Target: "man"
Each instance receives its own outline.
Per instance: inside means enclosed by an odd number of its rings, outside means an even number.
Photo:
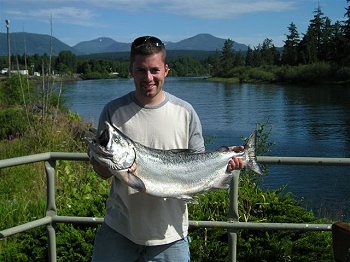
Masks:
[[[163,42],[158,38],[151,36],[143,36],[134,40],[131,46],[130,63],[129,71],[134,80],[135,90],[124,96],[111,101],[104,107],[99,120],[98,135],[103,131],[105,121],[112,123],[132,139],[146,146],[159,149],[190,149],[200,153],[205,150],[200,121],[192,106],[186,102],[164,91],[164,83],[169,70],[166,60],[166,51]],[[187,236],[188,232],[188,213],[186,203],[182,200],[170,198],[162,198],[149,195],[136,191],[113,177],[111,191],[106,206],[106,216],[102,226],[96,235],[93,256],[93,261],[166,261],[177,262],[190,261],[189,248]],[[109,171],[92,159],[91,161],[97,174],[104,178],[111,177]],[[228,172],[243,167],[243,161],[237,158],[232,158],[228,164]],[[242,150],[242,147],[231,147],[230,150]],[[138,166],[132,166],[129,172],[136,170]]]

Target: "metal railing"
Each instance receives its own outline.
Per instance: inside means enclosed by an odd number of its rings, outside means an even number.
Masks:
[[[0,240],[9,236],[29,230],[36,227],[46,226],[48,234],[48,255],[49,261],[56,261],[56,233],[53,225],[59,223],[70,223],[95,225],[103,223],[103,218],[87,217],[61,216],[57,215],[56,200],[56,187],[55,183],[56,169],[56,160],[89,161],[86,153],[80,153],[49,152],[40,154],[0,160],[0,169],[3,168],[38,162],[45,162],[45,171],[47,178],[47,189],[46,216],[42,218],[20,225],[6,229],[0,230]],[[223,228],[228,230],[229,234],[229,261],[236,261],[237,247],[237,232],[244,229],[253,230],[287,230],[310,231],[331,231],[333,224],[313,224],[291,223],[269,223],[247,222],[239,222],[238,199],[239,171],[233,177],[230,190],[229,222],[217,221],[190,221],[190,227]],[[350,158],[328,158],[306,157],[274,157],[262,156],[257,158],[260,163],[272,165],[323,165],[350,166]]]

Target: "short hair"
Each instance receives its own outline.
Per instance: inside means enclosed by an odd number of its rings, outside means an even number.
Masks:
[[[133,41],[131,45],[130,58],[130,63],[133,63],[136,56],[139,55],[145,55],[143,56],[159,53],[161,52],[163,57],[164,62],[166,62],[166,51],[164,43],[158,38],[153,36],[142,36],[137,38]]]

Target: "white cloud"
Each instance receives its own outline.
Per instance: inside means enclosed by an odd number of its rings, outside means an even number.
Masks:
[[[166,0],[168,1],[160,0],[92,0],[88,1],[76,0],[38,0],[34,1],[22,0],[3,0],[3,7],[7,6],[12,9],[20,10],[22,5],[27,10],[43,10],[47,9],[68,10],[67,16],[75,13],[89,16],[83,20],[88,20],[97,8],[113,10],[123,10],[123,12],[151,12],[155,13],[160,12],[178,15],[182,15],[199,18],[208,18],[225,19],[251,13],[266,12],[279,12],[294,9],[296,4],[294,0]]]
[[[249,0],[251,1],[237,0],[233,1],[223,0],[212,1],[208,0],[204,1],[199,0],[187,1],[177,0],[167,1],[167,5],[162,8],[172,13],[177,14],[181,14],[194,17],[201,18],[210,18],[223,19],[230,18],[242,15],[251,13],[266,12],[277,12],[290,10],[294,8],[294,5],[292,1],[268,0],[263,1],[261,0]]]
[[[47,9],[42,9],[37,11],[33,13],[30,14],[34,16],[36,16],[35,15],[43,17],[48,17],[52,16],[52,19],[56,22],[74,24],[78,25],[91,26],[91,22],[94,18],[94,15],[90,10],[86,9],[81,9],[74,7],[61,7],[57,8]]]
[[[63,7],[41,8],[26,8],[26,10],[18,8],[16,9],[9,9],[4,12],[6,17],[12,17],[13,19],[20,20],[46,21],[49,21],[51,16],[54,22],[57,23],[71,24],[83,26],[87,26],[87,27],[92,25],[97,26],[97,22],[94,22],[95,18],[95,14],[91,10],[84,8],[71,7],[67,6],[61,6]]]

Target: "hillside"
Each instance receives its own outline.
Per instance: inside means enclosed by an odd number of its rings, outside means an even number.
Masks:
[[[52,54],[55,55],[59,54],[60,51],[65,50],[70,51],[78,55],[80,52],[66,44],[56,38],[49,35],[29,33],[23,32],[18,32],[16,33],[10,33],[10,46],[11,54],[15,55],[16,54],[22,55],[22,54],[26,53],[29,55],[39,54],[40,55],[47,54],[51,54],[50,46],[52,46]],[[0,33],[0,55],[2,56],[7,55],[7,38],[6,33]]]
[[[88,41],[83,41],[72,47],[76,50],[79,50],[80,53],[85,54],[105,53],[114,52],[122,52],[129,51],[130,45],[129,43],[123,43],[117,42],[113,39],[104,37],[101,37],[96,39]]]
[[[224,39],[218,38],[209,34],[199,34],[197,35],[180,41],[175,43],[170,42],[166,44],[167,49],[170,50],[192,50],[213,51],[219,51],[223,49],[224,43],[227,39]],[[240,44],[236,42],[234,42],[233,46],[234,50],[239,51],[245,51],[247,50],[247,46],[243,44]]]
[[[38,54],[40,55],[45,54],[50,54],[50,46],[52,46],[52,54],[55,55],[64,50],[70,51],[77,55],[83,55],[107,53],[122,52],[128,52],[130,47],[130,43],[126,43],[118,42],[113,39],[105,37],[101,37],[88,41],[83,41],[72,47],[53,37],[52,38],[48,35],[20,32],[15,33],[10,33],[11,49],[11,54],[22,54],[26,53],[29,55]],[[165,42],[167,50],[205,51],[220,51],[222,48],[226,39],[218,38],[209,34],[198,34],[198,35],[176,42]],[[0,56],[4,56],[7,55],[7,40],[5,33],[0,33]],[[235,42],[233,46],[236,51],[246,51],[248,47],[246,45]]]

